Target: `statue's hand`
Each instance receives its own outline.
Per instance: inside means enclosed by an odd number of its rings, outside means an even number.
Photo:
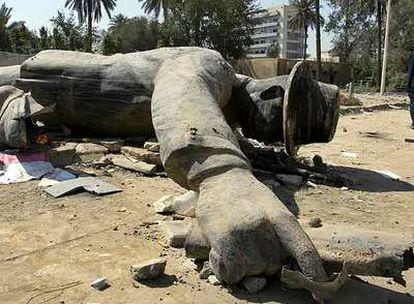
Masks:
[[[201,230],[210,243],[212,249],[210,253],[210,264],[217,277],[224,282],[231,284],[241,281],[244,277],[262,274],[274,274],[280,271],[288,255],[282,245],[279,237],[280,231],[278,227],[284,223],[296,222],[295,218],[268,188],[255,179],[250,171],[242,169],[234,169],[207,179],[200,184],[200,196],[197,208],[197,216]]]

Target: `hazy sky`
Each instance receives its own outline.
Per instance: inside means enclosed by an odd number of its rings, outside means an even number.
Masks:
[[[62,10],[64,7],[65,0],[0,0],[0,3],[5,2],[7,6],[13,8],[12,15],[12,21],[23,20],[32,29],[37,29],[44,25],[49,25],[49,20],[54,16],[58,10]],[[118,0],[117,6],[114,15],[121,13],[130,17],[143,14],[140,3],[136,0]],[[288,4],[289,0],[261,0],[262,7],[267,7],[273,5]],[[330,41],[332,37],[323,31],[322,36],[323,39],[322,44],[322,50],[328,50],[331,46]],[[312,32],[309,39],[310,48],[309,53],[313,55],[315,54],[315,36]],[[109,20],[105,16],[99,25],[100,27],[105,28],[108,24]],[[329,10],[326,8],[322,8],[322,13],[325,17],[329,14]]]

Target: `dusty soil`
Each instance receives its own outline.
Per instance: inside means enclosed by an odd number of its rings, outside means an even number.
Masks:
[[[276,280],[270,282],[264,291],[257,295],[249,295],[240,287],[225,288],[210,285],[199,279],[193,263],[185,258],[182,250],[167,248],[155,226],[140,226],[144,222],[153,222],[164,218],[153,213],[152,203],[165,194],[184,193],[183,189],[167,178],[152,178],[138,177],[125,171],[116,171],[113,177],[101,177],[124,188],[122,193],[104,197],[82,194],[56,199],[46,196],[38,187],[36,182],[0,187],[0,303],[201,303],[312,303],[310,295],[304,292],[283,290]],[[316,189],[304,188],[294,192],[291,198],[299,208],[299,218],[304,222],[315,216],[320,217],[324,225],[388,232],[414,239],[414,164],[414,143],[404,143],[404,137],[414,138],[414,130],[409,129],[409,114],[402,110],[341,117],[335,140],[327,145],[311,145],[300,150],[301,156],[321,155],[328,164],[333,165],[358,183],[348,191],[320,185]],[[345,286],[332,302],[339,303],[414,303],[413,298],[404,294],[414,294],[414,271],[405,272],[407,283],[406,289],[389,279],[377,278],[361,278],[371,284],[354,281]],[[134,283],[129,274],[130,265],[162,255],[169,259],[165,277],[146,285]],[[102,292],[92,289],[88,284],[101,275],[107,277],[112,287]],[[391,181],[377,174],[372,170],[390,170],[402,177],[402,182]],[[357,158],[344,158],[341,151],[357,153]],[[363,132],[380,132],[374,137],[366,137]]]

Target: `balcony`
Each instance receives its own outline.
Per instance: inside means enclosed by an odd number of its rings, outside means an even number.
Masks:
[[[273,32],[269,33],[258,33],[251,36],[252,39],[265,38],[275,37],[275,38],[279,36],[279,33],[277,32]]]
[[[259,28],[272,27],[278,27],[280,23],[278,22],[270,22],[272,23],[267,23],[257,24],[254,26],[257,30]]]
[[[273,44],[269,42],[267,43],[254,44],[250,45],[249,49],[250,47],[250,49],[263,48],[267,48],[271,46]]]

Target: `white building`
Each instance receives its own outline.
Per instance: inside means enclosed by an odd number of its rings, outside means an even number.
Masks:
[[[252,15],[256,22],[254,35],[252,37],[253,43],[249,48],[247,55],[248,58],[266,58],[269,50],[273,44],[278,44],[280,51],[279,58],[303,58],[304,38],[304,30],[294,30],[289,26],[291,18],[295,15],[295,10],[293,6],[285,5],[271,7],[256,12]]]

